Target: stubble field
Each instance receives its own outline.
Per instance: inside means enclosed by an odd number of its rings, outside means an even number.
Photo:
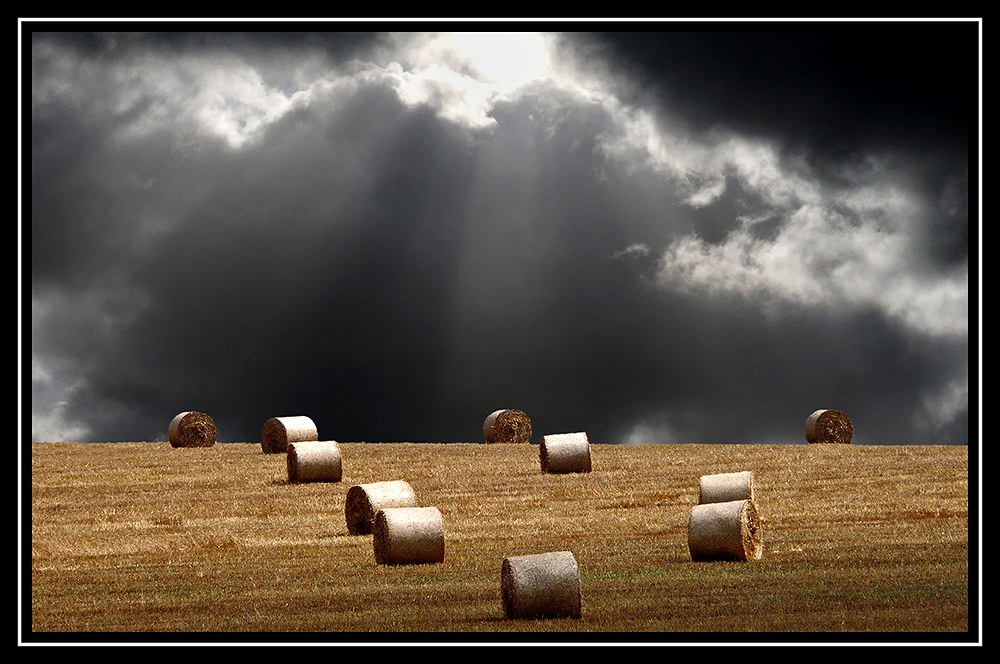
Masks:
[[[542,474],[536,444],[480,444],[342,443],[343,477],[339,483],[288,483],[285,454],[263,454],[259,443],[226,443],[207,448],[173,448],[167,443],[31,444],[30,576],[24,577],[24,641],[76,638],[97,633],[110,640],[178,633],[191,640],[225,638],[376,642],[424,637],[505,643],[523,640],[720,641],[766,632],[770,638],[890,639],[922,635],[950,643],[977,640],[975,577],[970,607],[969,466],[967,446],[747,445],[591,445],[592,473]],[[351,485],[397,479],[409,481],[420,505],[438,507],[445,525],[445,559],[437,564],[376,565],[371,535],[348,535],[344,500]],[[687,524],[701,475],[753,470],[764,545],[762,560],[749,562],[692,562],[688,549]],[[579,564],[581,618],[509,620],[501,604],[500,572],[504,557],[570,550]]]

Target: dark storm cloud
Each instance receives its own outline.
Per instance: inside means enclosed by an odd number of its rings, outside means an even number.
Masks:
[[[620,99],[597,83],[584,93],[556,76],[484,94],[469,64],[392,36],[306,34],[133,35],[39,36],[32,61],[31,178],[33,437],[96,440],[162,439],[175,412],[196,408],[212,414],[224,441],[255,441],[268,417],[308,413],[324,435],[341,440],[478,440],[483,418],[497,407],[519,407],[529,413],[539,433],[582,429],[601,442],[800,442],[805,417],[818,407],[839,408],[854,418],[859,443],[968,442],[968,356],[961,310],[963,280],[949,269],[968,263],[968,178],[940,178],[932,192],[918,187],[962,139],[921,135],[935,149],[908,148],[905,126],[919,126],[937,106],[919,104],[893,132],[891,159],[873,148],[881,170],[864,170],[866,136],[884,132],[886,114],[849,133],[848,110],[835,110],[836,92],[816,90],[815,73],[801,58],[802,36],[782,40],[683,35],[589,35],[574,53],[593,64],[628,56],[628,69],[609,68],[614,77],[631,77]],[[813,94],[800,112],[777,109],[778,63]],[[827,136],[851,136],[851,157],[835,162]],[[685,118],[672,137],[648,129],[676,113]],[[858,86],[840,69],[822,72],[831,87]],[[727,84],[739,79],[747,89],[739,105]],[[791,125],[777,153],[770,142],[781,125]],[[813,56],[835,65],[827,39]],[[810,154],[809,166],[789,166],[796,151]],[[756,52],[760,69],[732,55]],[[660,109],[647,116],[625,99]],[[822,249],[811,249],[817,232],[828,233]],[[928,241],[935,233],[949,238],[945,248]]]
[[[823,179],[835,179],[844,163],[865,159],[878,152],[909,160],[902,165],[930,199],[950,207],[956,193],[954,175],[966,172],[971,159],[976,160],[975,129],[979,112],[978,24],[974,22],[841,22],[764,23],[759,30],[747,30],[746,24],[692,24],[689,29],[664,33],[618,32],[585,35],[591,51],[626,71],[641,72],[641,91],[701,132],[720,127],[773,139],[789,156],[806,160]],[[969,234],[968,218],[956,218],[955,209],[948,209],[930,219],[931,251],[945,260],[965,256]],[[968,192],[968,181],[957,191]]]
[[[724,30],[710,24],[695,24],[692,29],[665,33],[623,32],[588,35],[604,55],[630,70],[642,72],[647,89],[701,130],[723,124],[741,132],[772,135],[797,146],[803,144],[820,153],[847,153],[892,147],[911,149],[918,143],[931,147],[964,142],[977,113],[976,72],[979,27],[975,22],[885,23],[792,22],[762,25],[760,30],[743,24]]]

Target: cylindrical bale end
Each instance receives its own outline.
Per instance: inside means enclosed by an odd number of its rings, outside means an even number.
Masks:
[[[543,473],[557,473],[590,472],[592,468],[589,441],[585,432],[554,434],[543,436],[539,450],[541,469]]]
[[[176,448],[187,447],[209,447],[215,445],[217,432],[214,422],[211,417],[203,413],[195,411],[187,411],[177,414],[171,421],[168,428],[168,439],[172,447]]]
[[[572,553],[567,551],[544,553],[504,558],[501,568],[501,589],[503,609],[506,617],[511,619],[568,617],[581,618],[581,596],[578,564]]]
[[[761,558],[763,550],[762,527],[756,503],[749,500],[738,500],[726,502],[695,505],[692,509],[689,520],[688,533],[689,552],[693,561],[733,560],[738,561],[755,561]]]
[[[752,471],[737,472],[717,474],[702,476],[699,481],[699,504],[726,502],[738,500],[755,500],[754,477]]]
[[[317,428],[312,419],[306,416],[272,417],[265,424],[262,430],[262,449],[264,453],[286,453],[288,444],[292,442],[315,441],[319,440]]]
[[[408,564],[429,564],[443,562],[445,544],[443,519],[440,511],[435,507],[396,507],[381,509],[376,513],[372,529],[374,558],[377,564],[391,565]]]
[[[836,410],[818,409],[807,418],[805,426],[805,435],[808,443],[823,443],[850,444],[852,440],[854,431],[853,424],[846,414]]]
[[[339,444],[334,441],[302,441],[288,443],[287,458],[288,482],[293,483],[322,482],[340,482],[342,477],[342,460]]]
[[[411,486],[404,480],[390,481],[356,485],[349,488],[345,498],[345,514],[348,530],[351,535],[371,534],[376,514],[380,509],[402,507],[417,507],[416,495]]]
[[[524,412],[514,409],[501,409],[493,412],[485,419],[483,427],[483,436],[486,444],[499,443],[529,443],[532,435],[532,428],[530,420]]]

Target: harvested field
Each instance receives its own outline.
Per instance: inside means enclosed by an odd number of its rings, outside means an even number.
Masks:
[[[213,640],[228,632],[253,641],[261,633],[334,641],[385,640],[352,633],[401,633],[396,639],[533,639],[617,641],[822,640],[924,640],[966,642],[978,640],[976,567],[970,598],[968,448],[963,446],[757,445],[591,445],[591,473],[540,473],[537,445],[341,443],[343,481],[331,483],[289,483],[284,456],[263,453],[258,443],[223,443],[204,448],[173,448],[169,443],[31,444],[30,578],[24,578],[24,642],[70,638],[117,640],[122,632],[158,640],[157,633],[179,632],[185,640]],[[352,485],[404,478],[424,503],[441,510],[446,540],[444,561],[434,564],[387,566],[374,562],[371,535],[349,535],[345,521],[345,494]],[[692,562],[688,550],[688,517],[699,496],[699,479],[704,475],[752,470],[763,539],[763,558],[750,562]],[[571,551],[578,563],[582,609],[580,618],[514,620],[506,619],[501,599],[501,566],[504,558],[552,551]]]

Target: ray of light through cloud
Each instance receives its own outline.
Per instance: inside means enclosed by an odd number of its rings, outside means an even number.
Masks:
[[[834,407],[854,414],[861,443],[968,442],[968,172],[937,162],[968,145],[885,144],[858,133],[851,150],[822,150],[774,127],[743,128],[737,115],[705,100],[698,115],[668,75],[650,84],[641,68],[623,66],[601,35],[475,32],[325,36],[162,39],[141,35],[34,34],[31,39],[32,440],[160,440],[173,413],[194,408],[213,413],[225,440],[253,440],[268,417],[307,410],[339,440],[475,440],[482,418],[497,407],[522,407],[541,431],[579,427],[601,442],[799,442],[801,423],[814,408]]]

